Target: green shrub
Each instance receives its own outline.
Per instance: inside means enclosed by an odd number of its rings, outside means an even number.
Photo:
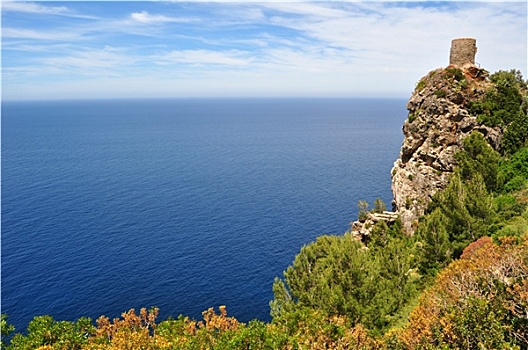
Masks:
[[[508,159],[502,161],[498,169],[498,183],[501,191],[505,193],[520,190],[523,188],[528,180],[528,147],[519,150]]]
[[[315,242],[303,247],[291,266],[284,273],[284,281],[277,279],[274,284],[275,299],[272,303],[272,312],[275,317],[299,308],[307,307],[322,311],[330,315],[344,315],[354,323],[359,322],[375,331],[380,331],[388,327],[405,304],[416,291],[416,277],[408,272],[417,267],[415,249],[410,240],[403,238],[388,229],[388,238],[376,241],[382,244],[371,246],[367,249],[349,235],[339,236],[321,236]]]
[[[463,72],[461,69],[453,67],[454,68],[447,68],[445,69],[446,77],[450,79],[452,79],[459,82],[465,80],[465,77]]]
[[[504,132],[504,136],[501,147],[501,153],[508,155],[513,154],[521,148],[527,145],[528,139],[528,119],[527,115],[528,103],[526,100],[526,84],[523,80],[519,71],[512,70],[511,72],[501,71],[495,73],[490,76],[490,81],[494,83],[493,87],[488,90],[483,100],[469,103],[468,108],[471,114],[477,116],[479,122],[491,127],[500,126]]]
[[[420,91],[424,89],[426,85],[426,81],[427,80],[424,79],[420,80],[417,84],[415,88],[415,91]]]
[[[434,95],[439,98],[443,98],[447,96],[447,92],[441,89],[434,91]]]

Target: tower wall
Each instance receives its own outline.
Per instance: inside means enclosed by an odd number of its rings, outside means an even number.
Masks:
[[[477,50],[476,43],[476,39],[472,38],[460,38],[452,40],[451,44],[450,57],[450,65],[453,65],[461,67],[468,64],[475,65],[475,57]]]

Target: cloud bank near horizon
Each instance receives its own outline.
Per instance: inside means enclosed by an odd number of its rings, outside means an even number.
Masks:
[[[420,77],[432,69],[448,65],[450,40],[460,37],[476,37],[479,50],[476,59],[482,67],[492,71],[515,68],[527,76],[527,2],[281,2],[72,2],[2,2],[2,94],[4,99],[39,99],[131,97],[270,97],[275,96],[298,97],[407,97]]]

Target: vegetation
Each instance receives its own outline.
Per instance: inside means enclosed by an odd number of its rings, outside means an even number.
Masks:
[[[378,333],[393,325],[398,320],[399,312],[409,299],[415,296],[419,279],[413,272],[417,267],[415,247],[411,241],[402,236],[399,228],[389,229],[384,223],[376,226],[376,239],[370,242],[367,250],[360,242],[353,239],[349,233],[342,236],[321,236],[313,243],[302,248],[292,264],[284,273],[285,280],[276,279],[274,286],[275,298],[271,303],[273,316],[281,315],[296,309],[306,307],[322,311],[330,315],[344,315],[354,324],[359,323]]]
[[[512,70],[508,72],[502,71],[494,73],[489,77],[494,86],[488,90],[482,101],[476,101],[470,104],[469,108],[471,113],[478,116],[479,121],[484,124],[492,127],[499,126],[503,131],[504,135],[504,139],[502,143],[502,153],[506,155],[511,155],[527,145],[528,123],[527,113],[528,109],[527,84],[523,79],[520,71]]]
[[[386,335],[387,340],[394,348],[415,349],[526,349],[528,345],[528,319],[526,315],[528,308],[528,240],[525,234],[522,243],[515,243],[510,239],[504,239],[497,244],[487,237],[478,240],[467,247],[461,258],[451,264],[437,276],[435,284],[421,296],[418,305],[412,312],[407,325]]]
[[[464,139],[464,149],[455,156],[458,164],[446,188],[435,195],[412,237],[403,235],[400,221],[390,224],[380,221],[373,226],[367,245],[356,241],[350,233],[339,236],[323,236],[302,248],[282,278],[276,278],[273,285],[274,299],[270,302],[272,321],[267,323],[256,320],[244,324],[227,315],[225,307],[205,311],[201,321],[182,316],[157,322],[157,308],[139,310],[139,315],[133,309],[112,320],[102,316],[94,323],[86,317],[73,322],[57,321],[49,316],[36,316],[24,333],[15,334],[5,315],[1,318],[2,348],[17,349],[383,349],[528,349],[528,128],[526,85],[517,71],[492,74],[490,88],[481,101],[470,104],[470,110],[488,125],[502,128],[504,135],[500,152],[495,151],[478,131]],[[360,220],[365,220],[371,212],[384,212],[385,204],[377,198],[371,211],[367,202],[358,202]],[[457,83],[465,80],[458,70],[445,72]]]

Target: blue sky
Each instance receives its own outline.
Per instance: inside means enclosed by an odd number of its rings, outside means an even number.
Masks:
[[[476,37],[478,49],[476,61],[488,71],[517,68],[527,77],[527,5],[526,1],[508,2],[356,2],[274,2],[235,1],[231,2],[108,2],[86,1],[35,2],[3,1],[2,6],[2,95],[4,100],[33,99],[182,97],[408,97],[418,80],[430,70],[447,66],[451,39],[461,37]]]

